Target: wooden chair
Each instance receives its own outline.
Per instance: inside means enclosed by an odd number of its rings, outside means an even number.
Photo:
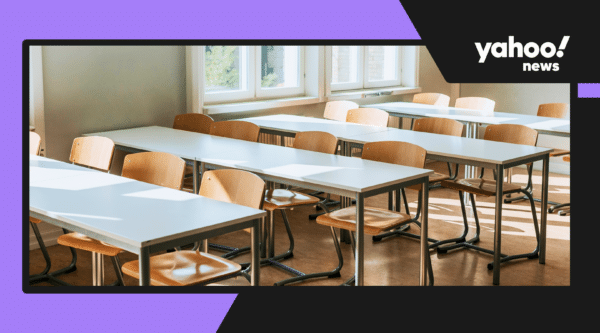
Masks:
[[[560,208],[570,207],[570,203],[570,202],[566,203],[557,203],[555,204],[550,208],[548,210],[549,213],[552,213]],[[559,215],[564,216],[568,214],[570,214],[570,208],[569,209],[559,210],[558,213]],[[568,155],[563,156],[563,161],[568,162],[570,162],[570,154]]]
[[[210,128],[214,121],[210,116],[204,114],[196,113],[188,113],[175,116],[173,125],[173,129],[177,129],[182,130],[204,134],[209,134]],[[186,191],[191,192],[193,191],[193,166],[186,164],[185,174],[184,181],[183,189]]]
[[[461,137],[464,128],[463,124],[453,119],[439,118],[434,117],[432,118],[423,118],[417,119],[413,127],[414,131]],[[458,173],[459,164],[456,164],[454,173],[452,172],[450,163],[447,163],[449,175],[445,178],[445,175],[437,174],[431,177],[430,178],[430,186],[436,187],[444,179],[455,179]]]
[[[382,127],[387,127],[389,118],[389,114],[385,111],[379,109],[373,108],[359,108],[355,109],[348,110],[346,118],[346,122],[355,123],[365,125],[377,126]]]
[[[326,103],[323,117],[326,119],[335,120],[345,122],[347,115],[348,111],[352,109],[357,109],[360,107],[357,103],[349,101],[330,101]]]
[[[224,121],[214,122],[211,126],[209,134],[213,135],[254,142],[257,142],[260,130],[260,127],[257,125],[249,122],[243,121],[231,120],[229,121]]]
[[[122,176],[140,181],[175,189],[180,190],[181,188],[184,174],[185,162],[180,158],[172,154],[161,152],[144,152],[140,153],[126,155],[124,161],[122,171]],[[59,244],[86,251],[92,252],[92,256],[98,254],[111,257],[112,262],[117,276],[117,284],[124,285],[118,254],[124,250],[78,233],[70,233],[61,236],[57,239]]]
[[[426,104],[430,105],[443,106],[449,106],[450,98],[449,96],[439,93],[420,93],[413,96],[413,103]],[[415,119],[411,117],[411,129],[414,129],[414,123]]]
[[[69,159],[71,163],[95,169],[106,172],[109,172],[114,154],[115,145],[113,141],[104,137],[93,136],[89,137],[80,137],[74,139]],[[47,265],[42,274],[31,276],[29,282],[34,283],[45,281],[47,280],[55,284],[64,285],[70,285],[55,277],[76,270],[77,254],[75,248],[70,247],[72,258],[71,263],[66,267],[50,273],[48,273],[50,266],[50,260],[38,229],[35,225],[42,221],[30,218],[31,224],[43,254],[46,260]],[[64,236],[69,235],[69,231],[63,228],[63,235],[58,238],[59,239]],[[36,155],[39,151],[39,143],[36,149]],[[30,154],[32,146],[30,142]]]
[[[548,103],[544,104],[540,104],[538,108],[537,115],[542,117],[563,118],[567,116],[570,109],[570,104],[564,103]],[[570,150],[560,149],[554,148],[554,151],[548,156],[553,157],[563,156],[569,154],[570,154]],[[559,202],[548,201],[548,205],[552,205],[548,210],[549,213],[553,213],[556,208],[564,207]],[[511,203],[517,201],[526,199],[526,196],[518,196],[520,197],[507,198],[503,201],[506,203]],[[509,180],[512,176],[512,169],[507,170],[507,176]],[[528,184],[526,190],[530,193],[532,193],[532,184]],[[541,202],[541,200],[537,198],[534,198],[534,201]],[[530,164],[526,164],[529,166]]]
[[[434,118],[421,118],[416,120],[413,129],[415,131],[455,136],[461,137],[464,125],[456,120],[443,118]],[[459,166],[457,163],[453,173],[450,163],[447,163],[449,175],[435,173],[429,177],[430,189],[438,187],[441,187],[441,181],[449,179],[451,180],[456,179],[458,172]],[[421,239],[416,235],[404,232],[409,229],[411,225],[406,225],[405,227],[378,235],[373,237],[373,241],[379,241],[384,238],[391,236],[406,236],[419,239]],[[404,188],[401,191],[406,213],[410,214],[406,195]],[[420,212],[420,205],[414,219],[415,224],[419,224],[418,220]],[[440,245],[439,241],[431,239],[429,239],[434,242],[429,248],[434,248]]]
[[[210,116],[204,114],[196,113],[188,113],[175,116],[173,126],[174,129],[176,129],[188,131],[205,134],[209,134],[210,128],[214,121]]]
[[[450,97],[444,94],[438,93],[420,93],[413,96],[413,103],[417,103],[424,104],[442,106],[449,106]]]
[[[456,98],[455,107],[458,108],[471,109],[485,111],[493,111],[495,106],[495,101],[487,98],[479,97],[464,97],[460,98]]]
[[[456,180],[446,180],[442,181],[442,186],[448,188],[453,189],[458,191],[463,215],[464,231],[460,237],[443,241],[444,243],[455,242],[456,244],[444,247],[437,247],[438,253],[446,253],[447,251],[459,248],[468,248],[494,255],[493,251],[479,247],[473,244],[479,241],[480,229],[475,200],[473,195],[492,196],[496,196],[496,180],[483,179],[484,168],[482,168],[479,178],[464,179]],[[496,141],[516,144],[536,146],[538,135],[537,131],[526,126],[513,124],[502,124],[498,125],[488,125],[485,131],[484,140]],[[534,251],[529,253],[510,256],[502,255],[501,262],[505,262],[520,258],[526,258],[531,259],[538,258],[539,244],[539,233],[536,212],[533,197],[530,193],[520,186],[509,183],[503,183],[502,190],[503,195],[520,192],[526,195],[530,202],[536,236],[538,244]],[[469,193],[472,205],[476,227],[476,234],[472,239],[466,240],[466,236],[468,232],[468,226],[466,213],[463,196],[463,192]],[[532,172],[532,168],[529,164],[528,169],[529,182],[531,182]],[[493,263],[489,263],[488,269],[493,269]],[[493,178],[497,178],[495,174]]]
[[[389,114],[385,111],[379,109],[373,108],[360,108],[354,109],[348,111],[346,119],[346,122],[382,127],[387,127],[389,119]],[[350,146],[351,152],[351,156],[355,156],[359,157],[362,150],[359,145],[353,144],[351,142]]]
[[[269,258],[265,259],[262,263],[267,264],[271,264],[297,276],[279,282],[274,285],[281,285],[311,278],[326,276],[339,276],[339,269],[328,273],[306,274],[302,273],[290,267],[278,262],[293,256],[294,241],[287,215],[285,209],[306,205],[319,205],[326,211],[325,202],[327,198],[323,199],[307,194],[291,190],[289,189],[268,189],[265,198],[265,202],[263,208],[268,212],[271,226],[270,233],[274,234],[273,212],[278,209],[281,213],[288,236],[290,245],[287,251],[278,255],[269,254]],[[293,148],[329,154],[336,154],[338,143],[338,139],[330,133],[315,131],[297,132],[293,144]],[[269,248],[272,250],[274,244],[270,244]]]
[[[414,167],[423,168],[426,157],[426,150],[418,146],[406,142],[388,141],[383,141],[381,142],[373,142],[364,144],[362,158],[368,160],[397,164]],[[386,209],[371,207],[364,207],[364,230],[365,234],[374,236],[387,231],[396,229],[408,223],[414,222],[410,215]],[[354,253],[355,241],[354,231],[356,230],[356,207],[348,207],[343,209],[338,210],[319,216],[316,220],[318,224],[329,226],[330,230],[338,256],[339,263],[335,271],[341,269],[343,261],[337,237],[334,228],[339,228],[351,232],[351,241]],[[433,273],[431,265],[431,260],[428,259],[428,270],[430,278],[430,284],[433,285]],[[411,186],[408,188],[420,191],[422,186],[420,184]],[[354,276],[343,284],[348,285],[354,281]]]
[[[242,268],[238,263],[207,253],[197,250],[184,250],[157,255],[150,258],[150,284],[157,286],[181,286],[202,285],[231,277],[239,274]],[[204,171],[199,195],[217,200],[254,208],[261,209],[263,204],[265,189],[265,182],[254,174],[245,171],[232,169]],[[123,264],[122,272],[139,280],[139,264],[137,260]],[[175,277],[174,271],[178,271]]]

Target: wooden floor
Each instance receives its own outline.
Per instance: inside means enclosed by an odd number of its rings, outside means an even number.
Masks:
[[[570,216],[559,216],[556,212],[548,215],[546,265],[540,265],[538,259],[533,260],[521,259],[502,265],[500,285],[539,286],[570,286]],[[365,236],[365,285],[393,286],[418,285],[419,253],[419,241],[403,237],[396,237],[376,242]],[[337,264],[337,257],[329,229],[308,219],[308,215],[315,212],[314,207],[300,207],[287,212],[295,240],[294,257],[282,262],[305,273],[333,270]],[[487,270],[487,265],[494,258],[490,255],[468,249],[458,249],[443,255],[431,250],[431,258],[436,286],[492,286],[492,271]],[[509,255],[533,251],[536,245],[535,236],[530,207],[527,200],[504,205],[502,213],[502,252]],[[462,233],[463,226],[458,193],[452,190],[440,188],[430,191],[429,206],[429,237],[437,239],[455,238]],[[494,198],[477,196],[477,210],[481,225],[481,240],[478,245],[485,248],[493,249],[494,222]],[[341,244],[344,262],[340,278],[323,278],[297,284],[302,286],[339,285],[352,276],[354,271],[354,261],[350,244]],[[60,276],[64,281],[76,285],[92,285],[91,253],[78,251],[77,271]],[[570,176],[550,173],[549,197],[551,201],[570,202]],[[274,267],[263,266],[260,272],[260,285],[269,286],[292,275]],[[241,231],[209,240],[214,243],[232,246],[248,246],[249,234]],[[68,248],[58,245],[48,248],[52,260],[53,270],[67,265],[71,259]],[[276,254],[285,251],[289,244],[280,214],[276,211]],[[30,274],[40,272],[45,264],[39,249],[30,251]],[[366,206],[387,207],[387,195],[381,195],[365,199]],[[525,169],[515,168],[512,182],[526,185]],[[105,259],[106,282],[111,283],[116,280],[110,259]],[[534,171],[534,197],[540,198],[541,171]],[[220,283],[230,285],[250,285],[244,278],[234,278]],[[407,193],[412,214],[416,208],[417,195],[411,191]],[[119,255],[122,263],[137,259],[136,255],[124,252]],[[435,162],[427,165],[439,172],[448,172],[444,164]],[[470,237],[474,232],[474,219],[469,211]],[[125,276],[126,285],[138,285],[137,280]],[[238,262],[249,262],[249,254],[233,259]],[[420,230],[413,223],[410,231],[417,234]],[[540,204],[536,203],[538,218],[540,213]],[[35,286],[47,286],[51,284],[43,282]],[[461,168],[459,175],[465,175]]]

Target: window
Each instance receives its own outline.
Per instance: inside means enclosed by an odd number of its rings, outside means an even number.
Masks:
[[[330,55],[331,53],[331,91],[363,89],[367,88],[401,86],[401,50],[399,46],[331,46]]]
[[[300,96],[304,94],[304,47],[298,46],[204,46],[204,101],[210,103],[236,101],[243,101],[281,97]]]

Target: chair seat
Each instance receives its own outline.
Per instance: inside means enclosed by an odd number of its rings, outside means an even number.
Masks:
[[[437,173],[432,174],[434,175],[429,176],[429,183],[441,182],[442,181],[450,178],[450,176],[448,175]]]
[[[108,244],[101,241],[96,240],[82,234],[73,232],[59,236],[57,242],[62,245],[71,247],[87,251],[94,252],[109,256],[115,256],[123,250]]]
[[[238,264],[229,260],[207,253],[192,251],[189,250],[172,252],[150,257],[150,275],[151,285],[160,286],[188,286],[203,283],[214,279],[233,275],[241,271],[242,267]],[[137,260],[123,264],[122,269],[123,273],[139,279],[139,264]]]
[[[36,218],[30,217],[29,216],[29,221],[33,223],[36,223],[37,224],[41,222],[41,220]]]
[[[556,149],[556,147],[552,153],[550,153],[551,158],[552,157],[557,156],[561,156],[565,155],[570,154],[570,150],[560,149]]]
[[[382,232],[390,230],[404,222],[408,221],[412,218],[409,215],[384,209],[369,207],[365,207],[364,212],[364,234],[377,235]],[[319,224],[352,231],[356,230],[356,207],[352,206],[325,214],[317,217],[316,222]]]
[[[492,180],[476,178],[470,179],[448,180],[442,181],[441,186],[448,188],[478,195],[489,196],[496,196],[496,181]],[[503,185],[503,194],[513,193],[521,190],[521,186],[513,184],[504,182]]]
[[[300,192],[293,191],[282,189],[276,189],[272,192],[271,196],[269,191],[265,196],[265,200],[263,205],[263,209],[268,211],[272,211],[278,209],[289,207],[319,203],[320,199]]]

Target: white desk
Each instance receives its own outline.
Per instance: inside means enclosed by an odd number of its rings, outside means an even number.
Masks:
[[[95,239],[100,240],[138,255],[140,266],[140,285],[148,285],[150,280],[149,254],[155,252],[194,242],[201,239],[215,236],[246,228],[252,228],[252,285],[258,285],[259,280],[258,237],[258,222],[267,215],[265,211],[218,201],[192,194],[112,175],[30,154],[30,185],[29,189],[30,215],[34,217],[66,229],[81,233]],[[102,260],[94,260],[93,264],[94,276],[103,269]]]
[[[320,131],[327,132],[337,137],[338,139],[343,140],[347,137],[387,130],[385,127],[371,126],[357,124],[337,121],[333,120],[292,115],[281,114],[279,115],[274,115],[246,118],[238,119],[256,124],[261,128],[261,132],[291,137],[294,137],[296,133],[307,131]]]
[[[536,130],[541,134],[570,137],[570,119],[562,119],[513,113],[499,112],[490,112],[452,107],[444,107],[424,104],[405,102],[393,102],[368,105],[362,107],[370,107],[384,110],[394,116],[411,118],[438,117],[453,119],[467,124],[467,137],[476,138],[476,127],[473,127],[474,124],[521,124]]]
[[[362,107],[367,107],[378,108],[386,111],[391,115],[399,117],[415,118],[432,117],[437,117],[453,119],[466,124],[466,138],[478,138],[478,124],[483,124],[487,125],[496,124],[517,124],[526,126],[536,130],[539,134],[544,134],[565,137],[570,137],[570,119],[561,119],[512,113],[484,111],[451,107],[447,107],[407,102],[393,102],[368,105]],[[471,178],[476,177],[476,171],[474,167],[465,167],[465,178]],[[510,170],[508,170],[508,181],[511,182]]]
[[[505,169],[538,160],[543,160],[542,179],[542,185],[540,241],[539,264],[545,264],[545,254],[547,211],[549,166],[549,154],[553,149],[467,138],[450,136],[390,128],[386,131],[361,135],[346,139],[349,142],[360,144],[381,141],[402,141],[412,143],[420,146],[427,150],[427,158],[448,162],[472,165],[496,170],[498,179],[503,179]],[[501,238],[502,182],[498,180],[496,189],[494,261],[493,284],[499,285]]]
[[[204,134],[186,132],[184,141],[177,141],[184,136],[177,130],[153,126],[133,129],[86,134],[107,137],[113,140],[118,148],[168,152],[176,155],[181,154],[189,157],[195,155],[195,164],[200,163],[200,170],[205,167],[220,168],[234,168],[253,172],[266,180],[339,195],[355,198],[357,203],[357,233],[355,267],[356,285],[364,285],[364,199],[370,196],[388,192],[406,186],[423,182],[428,189],[428,177],[434,171],[358,159],[342,156],[325,154],[278,146],[212,136]],[[428,254],[427,233],[427,213],[428,193],[426,189],[423,193],[422,222],[421,236],[425,241],[421,243],[420,284],[425,286]],[[166,142],[160,141],[159,137],[166,138]]]

